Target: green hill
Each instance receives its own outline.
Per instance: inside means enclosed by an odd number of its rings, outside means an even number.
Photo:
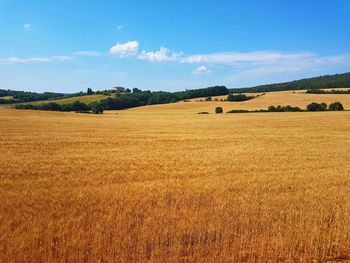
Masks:
[[[70,104],[76,101],[79,101],[86,104],[89,104],[93,102],[99,102],[99,101],[107,98],[111,96],[100,94],[95,94],[93,95],[88,95],[73,97],[66,98],[53,100],[45,100],[30,102],[18,103],[4,104],[0,104],[0,108],[11,108],[16,105],[23,104],[29,104],[34,105],[45,104],[50,102],[54,102],[62,105],[65,104]]]
[[[244,93],[267,92],[279,91],[296,90],[312,89],[333,88],[341,88],[350,87],[350,73],[342,73],[344,74],[326,75],[317,77],[309,78],[287,82],[270,84],[244,88],[230,89],[230,92],[235,93]]]
[[[89,104],[93,102],[97,102],[103,99],[110,97],[111,96],[100,94],[96,94],[92,95],[86,95],[82,96],[72,97],[61,99],[46,101],[48,100],[34,102],[30,104],[36,105],[49,102],[54,102],[62,105],[65,104],[69,104],[75,102],[73,101],[78,101],[82,102],[86,104]]]

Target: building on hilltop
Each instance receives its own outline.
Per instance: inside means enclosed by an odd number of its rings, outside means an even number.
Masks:
[[[124,87],[116,86],[117,87],[113,87],[112,91],[116,93],[120,93],[125,92],[125,88]]]

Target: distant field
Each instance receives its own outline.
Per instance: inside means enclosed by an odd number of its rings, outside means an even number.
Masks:
[[[267,93],[254,99],[242,102],[238,102],[220,101],[220,99],[226,99],[228,95],[212,97],[213,101],[205,101],[205,98],[201,98],[193,99],[188,102],[179,102],[170,104],[156,105],[134,108],[127,111],[142,114],[174,114],[183,113],[194,114],[203,111],[214,112],[216,106],[222,106],[225,112],[234,109],[244,109],[248,110],[265,109],[272,105],[276,106],[279,105],[286,105],[297,106],[304,109],[312,102],[317,102],[319,103],[324,102],[328,104],[338,101],[342,103],[346,109],[350,109],[350,94],[307,94],[300,90],[298,91],[292,91],[270,92]],[[257,95],[262,93],[248,93],[246,95]],[[218,101],[214,101],[217,97]]]
[[[350,201],[348,191],[350,184],[350,112],[257,113],[253,114],[221,114],[199,115],[194,113],[204,109],[212,111],[215,105],[223,105],[226,111],[233,108],[263,108],[272,104],[290,104],[302,107],[311,100],[331,102],[339,99],[350,109],[349,100],[342,96],[272,93],[244,103],[197,102],[150,106],[115,112],[111,111],[99,116],[70,113],[0,109],[0,262],[308,262],[339,258],[350,258]]]
[[[96,95],[90,95],[74,97],[62,99],[46,101],[45,102],[55,102],[59,104],[68,104],[72,103],[77,100],[83,102],[87,104],[104,99],[105,99],[111,96],[100,94]],[[39,104],[44,102],[35,102],[31,104]]]
[[[4,96],[0,97],[0,99],[8,100],[13,99],[13,96]]]
[[[68,104],[78,100],[87,104],[104,99],[111,96],[100,94],[97,95],[90,95],[74,97],[62,99],[53,100],[49,100],[30,102],[26,102],[26,104],[31,104],[36,105],[45,103],[54,102],[60,104]],[[11,107],[12,107],[16,104],[2,104],[4,105],[0,105],[0,107],[6,108]],[[19,104],[23,104],[25,103],[21,103]]]

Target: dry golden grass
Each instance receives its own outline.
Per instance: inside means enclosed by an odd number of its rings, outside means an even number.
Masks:
[[[350,112],[225,114],[197,115],[198,109],[182,109],[192,103],[178,103],[170,105],[154,106],[122,111],[116,116],[113,111],[100,116],[68,113],[8,110],[0,110],[0,262],[309,262],[313,259],[350,258],[350,200],[348,194],[350,183]]]

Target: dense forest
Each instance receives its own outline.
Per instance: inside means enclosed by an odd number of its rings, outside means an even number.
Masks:
[[[304,79],[288,82],[271,84],[267,85],[263,85],[245,88],[230,89],[230,93],[243,93],[266,92],[280,91],[293,90],[314,89],[331,88],[350,87],[350,73],[344,73],[342,74],[328,75]]]

